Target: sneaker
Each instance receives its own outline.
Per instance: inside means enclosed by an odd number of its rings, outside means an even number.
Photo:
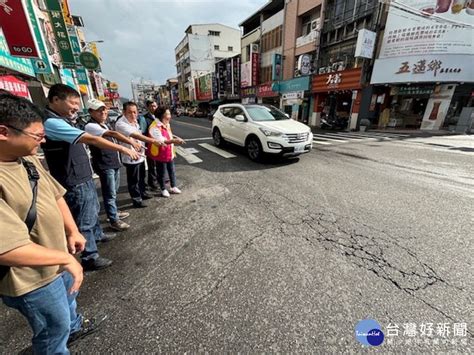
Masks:
[[[152,198],[153,196],[147,193],[143,193],[141,196],[143,200],[147,200]]]
[[[170,190],[171,193],[174,194],[181,194],[181,190],[180,189],[176,187],[172,187]]]
[[[165,189],[166,190],[162,190],[161,193],[162,197],[168,198],[170,197],[170,193]]]
[[[99,270],[104,269],[112,265],[112,260],[107,259],[102,257],[98,257],[97,259],[83,260],[81,263],[84,270],[85,271],[95,271]]]
[[[110,227],[115,230],[118,231],[122,231],[127,230],[130,226],[130,225],[126,223],[121,220],[117,220],[116,222],[110,223]]]
[[[70,335],[66,345],[70,346],[75,342],[97,331],[99,328],[101,324],[107,317],[108,316],[104,316],[103,318],[97,319],[93,318],[89,319],[83,319],[82,323],[81,328],[80,330],[71,334]]]
[[[115,233],[103,233],[100,239],[96,240],[96,243],[105,243],[110,241],[116,238],[117,236],[117,234]]]
[[[125,219],[130,216],[130,213],[125,211],[118,211],[117,214],[119,219],[123,220],[124,219]]]
[[[133,208],[145,208],[148,206],[142,202],[133,202]]]

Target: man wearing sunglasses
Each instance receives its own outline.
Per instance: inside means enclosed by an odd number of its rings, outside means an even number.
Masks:
[[[27,318],[33,332],[33,352],[39,354],[68,354],[67,344],[96,330],[98,324],[91,320],[86,320],[77,312],[76,296],[83,280],[83,269],[74,256],[84,249],[86,241],[79,231],[63,196],[67,192],[44,168],[41,163],[35,156],[41,143],[45,141],[45,134],[42,121],[43,113],[29,101],[9,94],[0,93],[0,232],[0,297],[7,306],[18,310]]]
[[[92,135],[77,128],[76,118],[80,103],[80,97],[77,91],[64,84],[55,84],[50,89],[48,95],[48,105],[45,112],[46,118],[44,124],[46,136],[46,142],[42,146],[51,175],[67,190],[65,199],[71,211],[79,230],[83,234],[87,241],[85,248],[81,255],[83,269],[89,271],[98,270],[108,267],[112,264],[111,260],[99,256],[96,242],[104,242],[112,239],[103,233],[99,219],[99,211],[100,207],[96,189],[93,179],[93,174],[88,154],[85,148],[85,144],[93,145],[101,149],[108,149],[117,151],[128,156],[133,160],[139,159],[140,155],[136,151],[114,143],[101,137]]]

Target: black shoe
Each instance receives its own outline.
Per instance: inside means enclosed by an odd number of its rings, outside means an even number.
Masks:
[[[153,192],[157,192],[160,191],[158,187],[156,186],[151,186],[150,185],[149,190]]]
[[[133,207],[136,208],[144,208],[148,207],[147,205],[142,202],[133,202]]]
[[[96,240],[96,243],[105,243],[110,241],[116,238],[117,236],[117,234],[115,233],[104,233],[101,238],[102,239]]]
[[[87,260],[83,260],[81,263],[84,270],[85,271],[94,271],[104,269],[112,265],[112,260],[107,259],[102,257],[97,257],[99,258]]]
[[[151,199],[153,196],[147,193],[145,193],[141,195],[142,199],[145,200]]]
[[[104,316],[103,318],[97,319],[93,318],[89,319],[83,319],[82,323],[81,328],[80,330],[71,334],[70,335],[68,340],[67,345],[70,346],[75,342],[97,331],[99,328],[101,324],[107,317],[108,316]]]

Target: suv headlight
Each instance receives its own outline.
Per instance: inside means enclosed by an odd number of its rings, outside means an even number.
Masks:
[[[266,136],[271,136],[278,137],[282,135],[282,133],[280,132],[273,131],[267,128],[261,127],[260,126],[260,131]]]

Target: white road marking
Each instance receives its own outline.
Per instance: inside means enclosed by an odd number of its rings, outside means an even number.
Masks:
[[[313,144],[327,145],[331,145],[333,143],[328,142],[318,141],[313,139]]]
[[[236,156],[228,152],[209,144],[205,143],[201,143],[198,145],[223,157],[228,159],[229,158],[235,158]]]
[[[184,158],[189,164],[194,164],[203,162],[202,161],[202,160],[193,154],[187,152],[181,147],[177,147],[176,150],[177,154]]]
[[[211,140],[214,138],[210,137],[204,137],[200,138],[192,138],[186,139],[182,138],[187,142],[196,141],[202,141]]]
[[[313,134],[313,139],[313,140],[315,139],[314,137],[318,137],[316,139],[318,139],[319,140],[320,138],[324,140],[332,141],[337,142],[348,142],[347,140],[335,139],[327,138],[327,136],[318,134]]]

